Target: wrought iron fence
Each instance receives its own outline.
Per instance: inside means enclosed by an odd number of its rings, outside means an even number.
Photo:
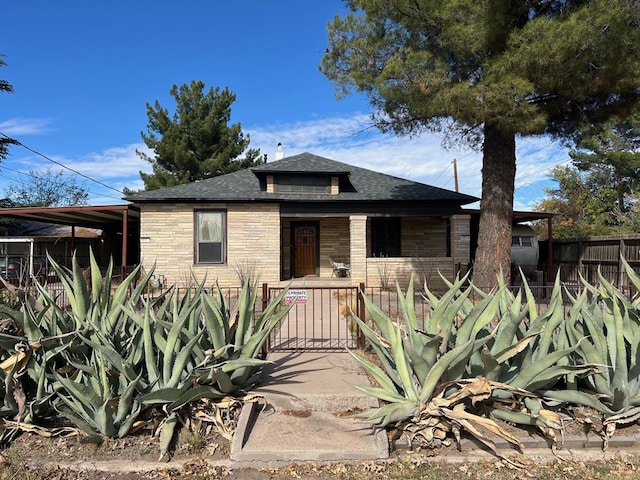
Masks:
[[[302,288],[291,288],[285,293],[284,303],[291,308],[276,330],[270,336],[267,348],[272,351],[303,350],[343,350],[347,348],[356,348],[361,340],[354,316],[361,316],[363,309],[358,287],[306,287]],[[285,287],[270,287],[265,284],[263,288],[263,296],[266,302],[281,293]]]

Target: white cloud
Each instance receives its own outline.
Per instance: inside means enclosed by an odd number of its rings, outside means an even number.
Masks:
[[[368,115],[355,115],[350,117],[337,117],[285,124],[266,125],[243,130],[251,137],[250,147],[257,148],[268,155],[268,161],[274,161],[277,143],[282,143],[285,156],[308,152],[336,160],[450,190],[455,188],[453,162],[456,158],[459,188],[462,193],[481,197],[482,153],[466,149],[448,150],[442,147],[442,136],[427,133],[413,137],[400,137],[393,134],[383,134],[370,127]],[[51,157],[56,161],[99,182],[109,185],[111,189],[82,179],[90,192],[92,204],[104,204],[123,203],[117,191],[125,187],[135,190],[143,187],[139,172],[152,172],[151,165],[136,154],[137,149],[149,155],[153,153],[142,143],[135,143],[73,158]],[[544,197],[544,186],[548,185],[549,168],[567,160],[566,150],[546,137],[528,137],[517,141],[517,171],[514,209],[530,210],[535,202]],[[12,164],[19,164],[21,171],[53,165],[34,155],[12,160]]]
[[[1,132],[9,136],[26,135],[34,135],[43,133],[49,130],[48,127],[51,121],[47,119],[31,118],[15,118],[0,122],[0,132]]]
[[[391,134],[383,134],[369,127],[369,119],[365,114],[349,118],[329,118],[291,124],[271,125],[248,130],[251,138],[251,146],[268,154],[269,161],[273,161],[277,143],[282,143],[286,156],[307,152],[370,169],[451,190],[456,188],[452,161],[456,158],[459,189],[462,193],[480,197],[482,180],[482,153],[467,149],[447,150],[442,145],[442,136],[427,133],[414,137],[401,137]],[[552,166],[567,160],[566,150],[546,136],[519,138],[517,142],[517,168],[515,208],[527,209],[544,196],[543,186],[548,182],[549,171]]]
[[[80,159],[67,162],[66,165],[90,177],[102,180],[117,179],[135,177],[139,178],[139,172],[142,171],[148,174],[152,169],[151,164],[141,158],[137,155],[136,150],[140,151],[148,155],[153,153],[141,142],[140,144],[133,144],[122,147],[114,147],[98,153],[91,153]]]

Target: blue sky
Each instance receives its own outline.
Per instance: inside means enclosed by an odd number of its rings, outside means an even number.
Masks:
[[[147,126],[146,104],[157,101],[171,112],[176,105],[169,93],[171,86],[201,80],[208,87],[227,87],[237,95],[232,107],[232,123],[241,123],[243,132],[251,137],[251,145],[274,159],[277,142],[282,142],[286,156],[307,152],[448,189],[454,189],[453,158],[457,161],[460,192],[481,196],[481,154],[464,149],[444,150],[439,136],[399,137],[367,129],[370,110],[366,97],[355,95],[337,101],[332,83],[317,70],[327,43],[326,22],[345,10],[341,0],[248,0],[235,2],[195,0],[116,0],[109,2],[22,0],[3,4],[0,20],[0,51],[8,65],[0,69],[0,77],[14,86],[14,94],[0,94],[0,132],[18,139],[22,144],[86,176],[78,179],[89,191],[91,205],[124,203],[118,189],[142,187],[138,171],[150,171],[150,165],[136,156],[135,149],[145,149],[140,134]],[[519,139],[515,208],[530,209],[533,202],[543,197],[550,167],[568,159],[565,151],[546,137]],[[59,166],[24,148],[12,146],[9,157],[0,166],[0,190],[24,178],[28,170]]]

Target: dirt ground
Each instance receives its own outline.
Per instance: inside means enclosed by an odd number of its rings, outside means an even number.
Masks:
[[[612,452],[605,462],[597,455],[590,461],[566,461],[536,462],[522,457],[523,464],[529,466],[519,470],[497,458],[485,457],[476,461],[452,464],[452,459],[460,453],[454,446],[420,450],[408,450],[406,446],[393,452],[389,460],[363,462],[351,464],[297,464],[268,468],[252,469],[248,468],[234,469],[229,461],[230,441],[209,424],[181,428],[170,457],[159,460],[159,440],[147,431],[121,439],[106,439],[99,445],[82,442],[83,436],[78,434],[55,438],[46,438],[30,433],[24,433],[13,440],[7,448],[1,451],[0,479],[41,480],[69,480],[102,479],[126,480],[141,479],[191,479],[220,478],[253,480],[299,478],[326,480],[333,478],[355,479],[402,478],[431,478],[441,480],[459,480],[469,478],[504,480],[508,479],[603,478],[619,480],[623,478],[640,478],[640,458],[632,451],[626,450],[620,455]],[[597,454],[600,440],[596,433],[587,433],[576,424],[567,426],[572,436],[581,435]],[[640,438],[640,426],[634,425],[617,432],[619,436]],[[510,426],[523,440],[536,433]],[[132,472],[133,464],[140,468]]]

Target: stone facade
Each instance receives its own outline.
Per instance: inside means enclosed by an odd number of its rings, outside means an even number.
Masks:
[[[367,245],[367,217],[364,215],[352,215],[350,218],[350,239],[351,261],[350,265],[351,269],[351,277],[353,282],[360,283],[367,281],[367,265],[366,261]]]
[[[141,261],[147,269],[155,264],[155,272],[157,277],[163,276],[167,285],[189,286],[193,283],[192,275],[200,281],[207,278],[207,285],[213,285],[216,280],[223,286],[235,286],[240,284],[238,272],[247,273],[251,272],[263,282],[275,282],[280,280],[280,221],[279,206],[275,204],[206,204],[147,204],[143,206],[141,217]],[[226,211],[226,261],[221,264],[212,264],[200,265],[196,264],[195,246],[195,212],[209,209]]]
[[[469,262],[470,254],[469,234],[470,230],[470,215],[455,215],[449,219],[440,217],[402,217],[401,222],[401,257],[391,258],[376,258],[371,256],[371,241],[368,242],[368,250],[366,284],[370,286],[377,286],[394,289],[397,281],[403,289],[407,286],[413,273],[415,282],[428,284],[429,288],[439,292],[447,288],[439,274],[449,279],[454,279],[456,264]],[[371,240],[371,232],[369,227],[367,237]]]
[[[432,291],[441,292],[447,288],[441,277],[440,273],[450,280],[455,276],[454,265],[450,257],[409,257],[405,258],[367,258],[367,286],[396,289],[396,281],[404,291],[413,275],[416,289],[426,283]]]
[[[363,282],[371,286],[386,286],[394,288],[397,280],[404,289],[413,272],[420,283],[425,281],[435,290],[444,285],[438,273],[452,279],[455,274],[455,264],[468,263],[470,252],[469,238],[470,220],[469,215],[457,215],[448,219],[440,217],[403,217],[401,221],[401,256],[397,258],[372,258],[371,253],[371,231],[367,215],[324,217],[280,217],[279,205],[270,203],[150,204],[143,205],[141,220],[141,259],[147,269],[155,264],[155,274],[163,278],[167,285],[187,286],[193,283],[193,276],[200,281],[206,277],[208,286],[216,281],[225,286],[240,285],[240,273],[257,275],[261,282],[273,283],[291,278],[291,226],[294,221],[314,222],[319,228],[319,254],[318,277],[332,278],[330,258],[350,264],[350,282],[356,284]],[[215,210],[226,212],[226,255],[223,264],[196,264],[195,223],[196,211]]]

